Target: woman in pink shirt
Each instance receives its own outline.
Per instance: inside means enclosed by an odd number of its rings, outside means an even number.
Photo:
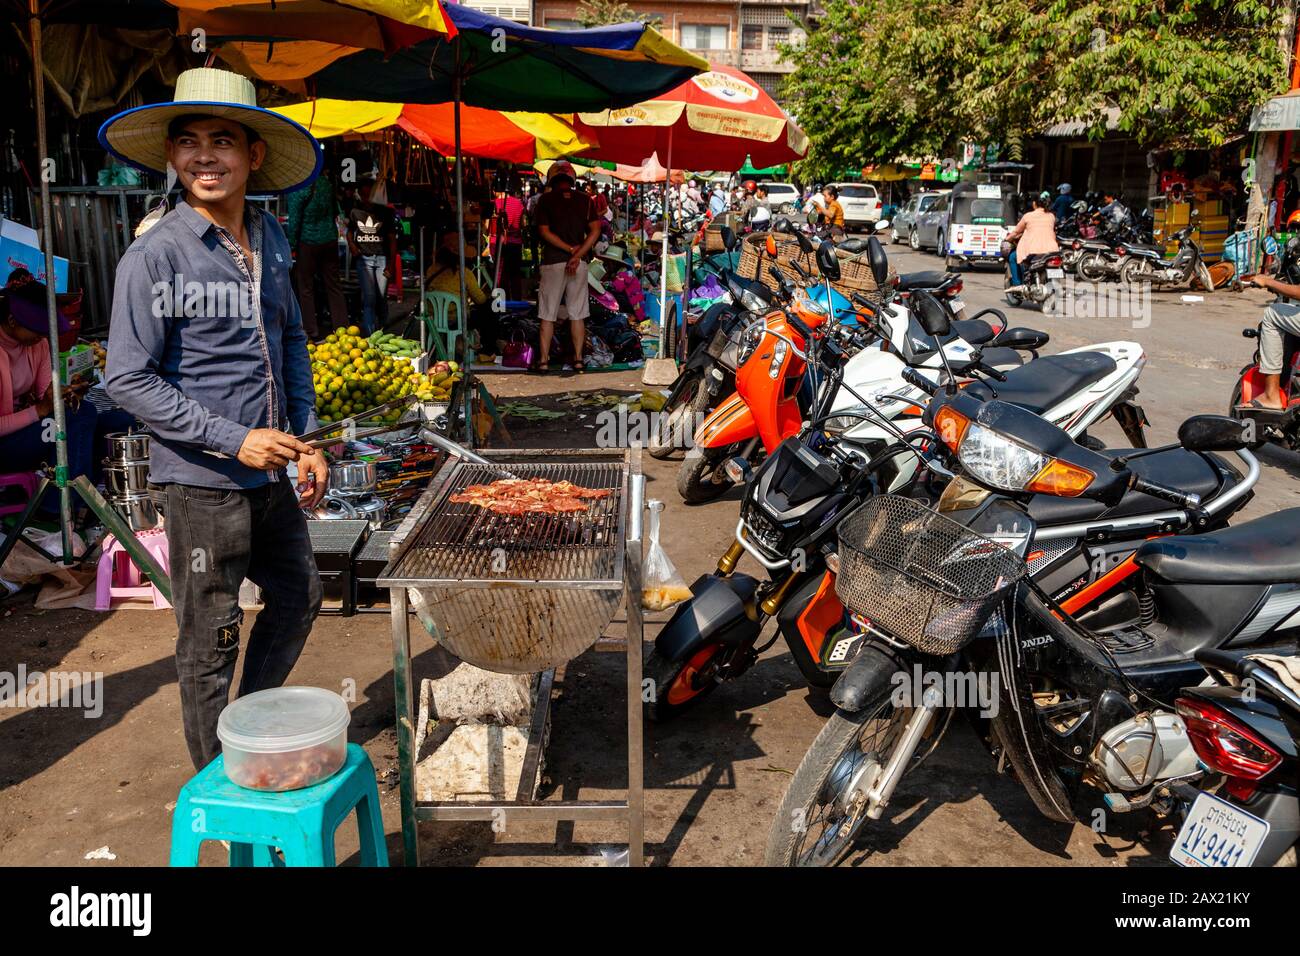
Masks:
[[[1016,244],[1008,258],[1013,286],[1022,284],[1019,263],[1026,261],[1029,256],[1056,253],[1061,251],[1056,236],[1056,216],[1047,209],[1047,193],[1033,197],[1031,209],[1006,236],[1007,241]]]
[[[11,472],[34,470],[57,461],[52,427],[47,425],[53,410],[51,355],[47,329],[46,288],[42,283],[20,277],[5,288],[0,300],[0,470]],[[81,388],[65,388],[69,479],[85,474],[97,479],[94,448],[99,417],[93,404],[79,402]],[[58,496],[48,493],[41,504],[46,513],[57,511]],[[70,327],[66,317],[59,315],[59,329],[64,333]]]

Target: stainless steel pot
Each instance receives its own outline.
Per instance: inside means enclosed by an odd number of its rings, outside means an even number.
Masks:
[[[367,494],[374,491],[376,484],[376,467],[373,462],[357,460],[337,461],[330,465],[330,487],[332,491],[344,494]]]
[[[351,499],[350,504],[357,518],[367,520],[371,530],[380,530],[387,514],[387,507],[384,500],[374,495],[368,495]]]
[[[105,435],[109,449],[109,459],[114,462],[132,463],[147,462],[149,458],[149,435],[142,433],[136,433],[119,432]]]
[[[110,459],[104,459],[104,476],[110,495],[122,496],[146,494],[148,490],[149,461],[114,462]]]
[[[145,494],[112,495],[109,499],[110,503],[123,517],[134,532],[154,529],[159,523],[159,514],[150,496]]]

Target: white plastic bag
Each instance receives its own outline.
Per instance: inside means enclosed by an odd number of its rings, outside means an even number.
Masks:
[[[659,540],[660,514],[664,507],[663,501],[651,500],[646,504],[649,510],[649,547],[643,567],[643,581],[642,604],[645,610],[664,610],[692,597],[692,593],[662,547]]]

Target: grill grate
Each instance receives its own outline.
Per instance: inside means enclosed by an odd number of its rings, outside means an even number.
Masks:
[[[438,641],[461,660],[489,670],[508,673],[534,673],[572,659],[592,645],[608,625],[625,593],[626,498],[632,474],[640,474],[636,454],[615,450],[487,452],[491,464],[476,464],[455,457],[440,471],[395,535],[398,552],[377,581],[380,587],[410,587],[412,606]],[[521,479],[538,478],[612,492],[607,498],[593,499],[586,514],[504,516],[473,505],[450,502],[450,497],[474,484],[491,484],[504,469]]]
[[[611,490],[609,497],[592,500],[586,514],[506,516],[471,504],[450,502],[450,497],[475,484],[489,484],[501,476],[497,467],[460,462],[440,495],[427,523],[415,532],[414,540],[391,577],[449,581],[553,581],[558,582],[619,581],[619,522],[624,471],[621,462],[564,462],[552,463],[509,464],[509,470],[519,478],[542,478],[553,482],[568,481],[587,488]]]

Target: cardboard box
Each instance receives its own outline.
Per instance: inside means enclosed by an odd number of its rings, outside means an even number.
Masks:
[[[1186,203],[1171,203],[1166,206],[1163,220],[1166,224],[1179,227],[1187,225],[1190,221],[1191,206]]]
[[[36,231],[22,224],[6,219],[0,219],[0,285],[4,284],[11,272],[18,268],[25,268],[39,281],[45,282],[45,255],[39,244]],[[55,268],[55,293],[67,293],[69,268],[67,259],[56,256],[54,260]]]
[[[95,365],[94,352],[92,346],[83,343],[75,345],[70,349],[60,353],[60,362],[61,380],[66,383],[70,381],[77,375],[88,373]]]

